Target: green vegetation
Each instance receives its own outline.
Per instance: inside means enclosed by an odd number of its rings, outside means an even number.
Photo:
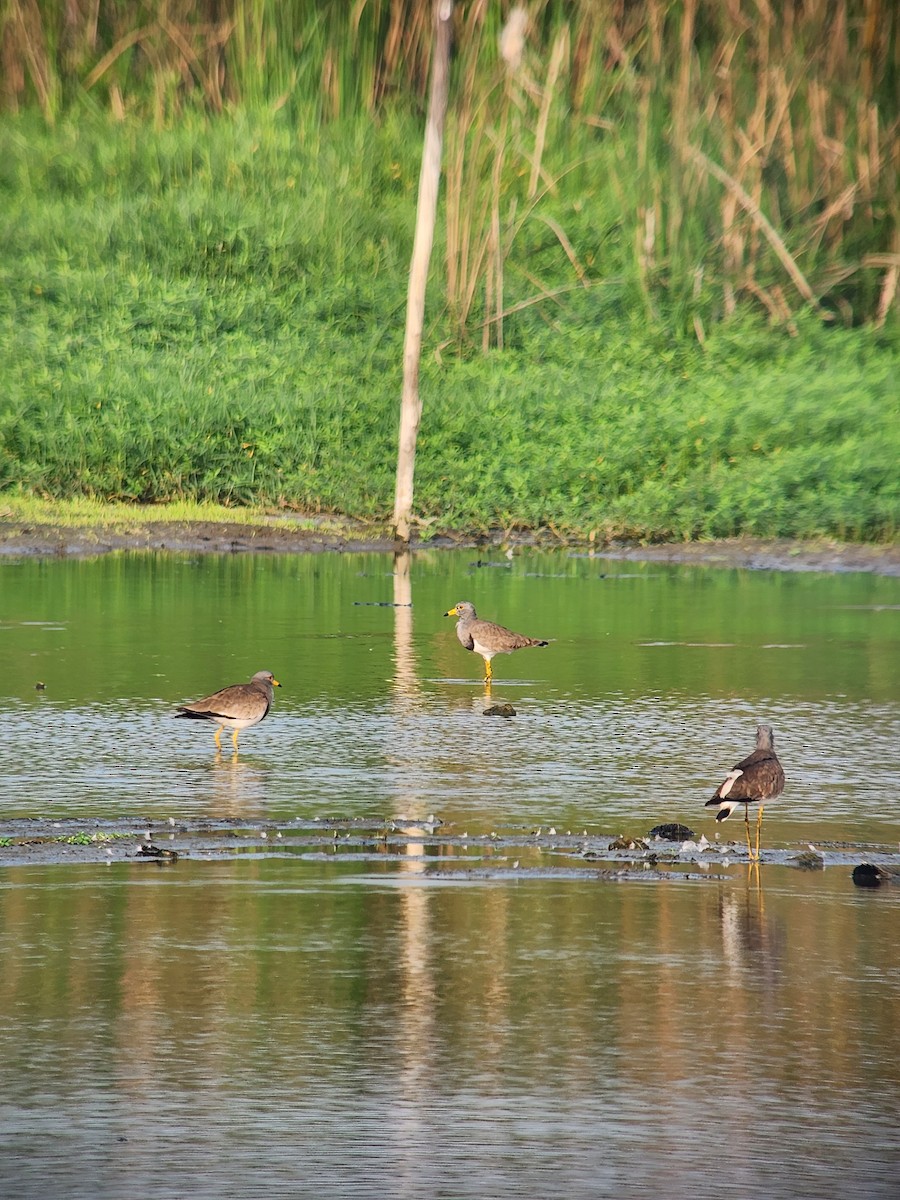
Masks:
[[[688,538],[742,533],[892,538],[900,512],[897,356],[898,201],[895,187],[892,16],[846,0],[806,8],[785,24],[765,8],[651,1],[625,7],[539,0],[521,72],[508,76],[496,53],[498,5],[458,4],[458,48],[422,382],[425,409],[416,474],[416,507],[426,530],[550,525],[565,533]],[[102,5],[90,30],[75,6],[59,6],[40,28],[6,8],[6,54],[22,71],[5,73],[0,140],[0,486],[7,496],[279,507],[385,521],[391,512],[407,268],[412,241],[430,5],[254,0],[225,19],[185,0],[148,19],[142,6]]]

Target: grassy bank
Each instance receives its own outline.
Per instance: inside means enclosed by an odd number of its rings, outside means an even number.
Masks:
[[[392,504],[405,290],[417,172],[417,124],[398,114],[377,124],[355,119],[327,127],[242,116],[160,132],[93,119],[48,132],[27,121],[5,122],[0,128],[0,486],[9,493],[151,502],[175,500],[277,506],[385,520]],[[545,298],[505,317],[503,350],[483,352],[456,337],[456,313],[433,303],[422,380],[425,410],[417,469],[417,510],[429,529],[551,525],[562,531],[660,539],[744,534],[889,539],[896,531],[900,509],[897,324],[844,330],[811,313],[775,330],[752,313],[708,326],[701,343],[678,307],[651,306],[613,219],[614,201],[598,179],[579,199],[549,198],[545,217],[580,221],[579,245],[590,243],[603,283],[571,289],[571,263],[559,266],[559,240],[545,222],[523,230],[511,253],[522,277],[540,275]]]

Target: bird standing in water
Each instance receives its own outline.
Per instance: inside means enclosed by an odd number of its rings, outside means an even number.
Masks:
[[[238,751],[238,734],[240,730],[260,723],[267,715],[274,699],[273,688],[282,686],[270,671],[258,671],[247,684],[231,685],[195,702],[179,706],[175,717],[212,721],[216,723],[215,738],[217,748],[221,750],[221,732],[223,728],[231,728],[234,751]]]
[[[772,726],[762,724],[757,727],[757,740],[755,750],[732,769],[711,799],[706,802],[706,806],[718,805],[717,822],[728,818],[739,804],[745,804],[745,821],[748,850],[751,860],[759,859],[760,833],[764,803],[776,798],[783,792],[785,780],[784,772],[775,752]],[[755,853],[751,845],[749,815],[749,806],[752,802],[759,805],[756,826],[756,840]]]
[[[548,641],[528,637],[514,632],[498,624],[478,618],[473,604],[467,601],[460,601],[443,615],[447,617],[457,616],[456,634],[463,647],[481,655],[485,663],[485,683],[489,685],[492,681],[492,659],[496,654],[509,653],[522,648],[549,645]]]

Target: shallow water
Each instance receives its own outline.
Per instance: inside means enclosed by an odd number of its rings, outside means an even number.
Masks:
[[[896,1197],[900,1100],[900,886],[855,889],[847,866],[854,853],[887,861],[897,850],[900,582],[891,578],[650,567],[540,552],[475,568],[476,552],[422,552],[411,562],[412,609],[382,606],[406,595],[387,556],[208,557],[129,556],[0,564],[0,682],[6,713],[0,749],[0,834],[20,833],[28,818],[131,824],[233,821],[286,831],[279,851],[188,856],[165,868],[131,859],[134,843],[113,843],[107,865],[9,864],[0,874],[1,1194],[13,1196],[604,1196]],[[760,868],[720,857],[681,874],[612,870],[579,857],[576,846],[678,820],[713,840],[716,826],[703,802],[733,763],[751,749],[758,720],[773,723],[788,782],[784,797],[766,810]],[[269,667],[284,684],[268,719],[219,756],[206,726],[172,719],[174,704]],[[463,652],[442,612],[457,600],[553,644],[496,660],[491,702],[515,704],[514,719],[485,718],[480,658]],[[286,847],[291,824],[403,814],[440,816],[440,835],[403,843]],[[559,854],[530,854],[527,839],[546,828],[574,834]],[[824,848],[824,872],[781,865],[810,841]],[[736,817],[718,828],[739,855],[744,824]]]
[[[293,816],[438,811],[445,820],[470,823],[552,822],[618,832],[670,820],[711,829],[703,803],[728,768],[752,748],[758,720],[771,722],[790,781],[785,796],[765,817],[770,840],[808,838],[896,841],[895,750],[900,730],[900,582],[893,578],[654,567],[539,552],[478,569],[476,553],[423,552],[412,560],[412,609],[390,608],[395,585],[389,556],[118,556],[89,561],[24,561],[0,566],[0,660],[6,717],[0,758],[4,816]],[[239,760],[215,755],[211,728],[173,719],[174,705],[249,676],[259,668],[273,669],[283,684],[268,720],[241,736]],[[459,597],[473,597],[483,614],[554,642],[548,647],[496,658],[493,703],[513,702],[516,719],[483,718],[482,660],[460,648],[444,611]]]

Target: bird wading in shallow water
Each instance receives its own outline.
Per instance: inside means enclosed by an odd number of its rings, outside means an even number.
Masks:
[[[759,858],[760,833],[764,803],[775,799],[783,792],[785,780],[784,772],[775,752],[773,731],[770,725],[759,725],[757,729],[757,741],[755,750],[732,769],[710,800],[706,801],[706,806],[718,806],[717,822],[728,818],[739,804],[745,805],[745,821],[748,850],[751,860]],[[752,802],[759,805],[756,826],[756,841],[755,850],[751,847],[749,813],[749,806]]]
[[[258,671],[247,684],[231,685],[195,702],[179,706],[175,717],[211,721],[216,724],[215,737],[217,748],[221,750],[221,732],[223,728],[231,729],[234,749],[238,750],[238,731],[260,723],[266,717],[274,699],[274,687],[282,686],[270,671]]]
[[[445,617],[457,616],[456,634],[463,647],[481,655],[485,663],[485,683],[490,684],[492,680],[492,659],[496,654],[509,653],[523,648],[549,645],[548,641],[528,637],[514,632],[498,624],[478,618],[473,604],[467,601],[460,601],[445,613]]]

